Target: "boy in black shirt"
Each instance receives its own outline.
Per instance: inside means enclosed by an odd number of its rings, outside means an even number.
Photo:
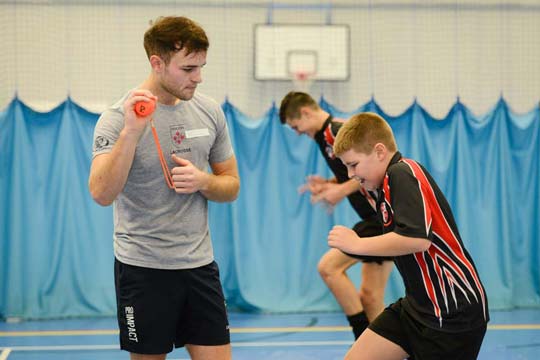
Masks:
[[[280,110],[280,121],[287,124],[299,134],[305,134],[314,139],[327,163],[336,177],[329,179],[325,179],[319,176],[310,176],[302,189],[311,193],[311,199],[313,203],[322,203],[331,208],[347,197],[352,207],[363,220],[354,226],[354,230],[361,236],[372,236],[381,234],[381,225],[376,219],[376,213],[374,209],[376,198],[361,187],[357,181],[348,178],[346,166],[333,154],[332,147],[335,136],[344,122],[344,119],[336,119],[320,108],[313,98],[304,92],[291,92],[282,99]],[[370,321],[374,319],[384,310],[384,291],[392,266],[391,258],[361,256],[346,254],[336,249],[330,249],[321,259],[318,266],[319,273],[344,311],[357,339],[367,327]],[[345,271],[359,261],[362,261],[362,281],[359,294]]]
[[[484,336],[489,318],[486,294],[474,264],[461,239],[451,210],[442,192],[425,168],[414,160],[403,158],[398,151],[391,128],[381,117],[373,113],[362,113],[352,117],[341,129],[334,144],[334,151],[347,167],[350,177],[355,178],[363,184],[366,189],[378,192],[377,212],[383,227],[383,235],[368,237],[359,237],[354,231],[342,226],[335,226],[328,235],[329,246],[349,253],[380,256],[392,256],[404,280],[406,296],[384,310],[355,343],[348,353],[346,359],[368,359],[401,360],[409,356],[413,359],[466,360],[476,359]]]

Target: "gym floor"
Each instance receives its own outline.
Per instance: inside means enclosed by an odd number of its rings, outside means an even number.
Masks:
[[[283,315],[231,313],[230,318],[232,347],[234,360],[261,360],[268,359],[291,360],[319,360],[342,359],[352,343],[352,333],[346,325],[345,317],[340,313],[287,314]],[[116,320],[112,318],[96,318],[43,321],[0,322],[0,360],[64,360],[129,359],[127,353],[119,350]],[[515,310],[513,311],[491,311],[491,319],[479,358],[479,360],[540,359],[540,310]],[[168,356],[168,360],[185,360],[190,359],[185,349],[177,349]]]

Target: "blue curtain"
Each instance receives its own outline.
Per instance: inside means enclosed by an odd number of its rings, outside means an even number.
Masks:
[[[37,113],[15,99],[0,116],[0,204],[1,208],[0,289],[0,313],[6,317],[42,318],[64,316],[80,316],[106,313],[111,314],[114,306],[114,286],[111,275],[113,257],[111,253],[112,209],[100,207],[93,202],[87,189],[93,129],[98,116],[82,109],[69,99],[57,108],[47,113]]]
[[[0,317],[46,318],[74,316],[113,315],[115,304],[113,280],[112,230],[112,209],[100,207],[93,202],[87,190],[93,129],[98,116],[83,109],[69,99],[50,113],[36,113],[15,98],[0,117]],[[503,99],[484,116],[475,116],[458,101],[443,120],[434,119],[416,102],[400,116],[388,116],[373,100],[350,113],[343,113],[321,98],[321,106],[336,116],[346,118],[359,111],[374,111],[384,116],[392,126],[402,153],[423,163],[437,180],[452,206],[465,243],[473,256],[486,287],[492,310],[519,307],[540,307],[540,180],[540,112],[538,108],[526,114],[514,114]],[[211,231],[229,308],[249,311],[287,312],[339,310],[338,305],[320,279],[316,270],[318,259],[327,250],[326,235],[333,224],[353,225],[358,219],[345,201],[329,215],[322,207],[310,205],[308,195],[299,195],[297,189],[309,174],[331,176],[313,141],[306,137],[300,137],[279,122],[275,105],[260,119],[249,118],[227,101],[223,105],[238,160],[242,184],[239,199],[231,204],[210,204]],[[394,270],[387,291],[387,303],[403,294],[400,276]],[[358,282],[359,272],[356,266],[349,274]]]

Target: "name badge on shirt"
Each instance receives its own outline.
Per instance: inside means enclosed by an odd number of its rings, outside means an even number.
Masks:
[[[210,134],[208,128],[200,128],[202,129],[197,129],[189,130],[185,131],[185,134],[186,138],[194,138],[198,137],[209,136]]]

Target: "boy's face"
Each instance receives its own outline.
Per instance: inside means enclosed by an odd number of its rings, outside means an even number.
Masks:
[[[358,180],[367,190],[371,190],[373,191],[379,188],[382,184],[386,171],[386,165],[380,153],[374,150],[372,150],[370,154],[359,153],[352,148],[341,155],[340,158],[347,168],[349,177]]]
[[[315,137],[315,135],[316,131],[313,130],[310,121],[305,117],[307,116],[300,116],[299,118],[293,119],[287,119],[287,125],[288,125],[299,135],[306,135],[310,137],[311,138]]]
[[[304,111],[300,110],[300,117],[296,118],[287,118],[286,123],[299,135],[303,135],[303,134],[307,135],[313,139],[318,130],[314,125],[314,122],[312,118],[312,115],[310,111]]]

